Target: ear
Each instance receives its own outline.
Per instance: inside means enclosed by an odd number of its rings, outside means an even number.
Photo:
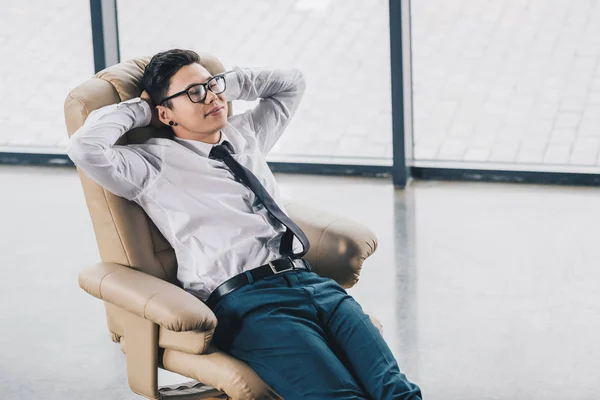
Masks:
[[[172,110],[166,107],[162,106],[156,106],[157,108],[158,118],[160,122],[166,125],[169,125],[169,121],[173,120],[172,119]]]

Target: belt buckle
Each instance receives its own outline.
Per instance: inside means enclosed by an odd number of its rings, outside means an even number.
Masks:
[[[284,257],[289,259],[292,265],[292,267],[288,268],[278,271],[270,260],[268,263],[268,264],[275,275],[276,274],[291,271],[296,269],[296,266],[292,259],[289,257]]]

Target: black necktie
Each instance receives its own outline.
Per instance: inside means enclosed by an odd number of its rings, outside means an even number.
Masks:
[[[230,169],[235,177],[239,179],[254,192],[257,198],[265,207],[270,214],[281,223],[286,226],[287,230],[283,235],[280,245],[280,252],[282,256],[291,256],[294,258],[300,258],[308,252],[310,245],[308,239],[300,227],[295,224],[280,208],[264,187],[253,173],[234,159],[230,152],[231,144],[227,141],[223,141],[222,143],[213,147],[208,157],[213,157],[224,161]],[[303,250],[299,253],[293,253],[292,245],[294,235],[299,239],[303,246]]]

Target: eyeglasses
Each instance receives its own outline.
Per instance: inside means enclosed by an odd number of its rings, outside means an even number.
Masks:
[[[226,88],[226,82],[224,74],[211,77],[207,82],[194,85],[182,91],[176,93],[164,99],[157,104],[160,105],[166,101],[186,93],[191,102],[195,103],[199,103],[204,101],[207,95],[208,90],[215,94],[219,94],[224,92]]]

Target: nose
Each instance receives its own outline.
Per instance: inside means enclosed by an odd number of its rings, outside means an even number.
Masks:
[[[204,104],[211,104],[213,101],[219,97],[211,91],[209,90],[207,90],[207,92],[206,96],[204,100]]]

